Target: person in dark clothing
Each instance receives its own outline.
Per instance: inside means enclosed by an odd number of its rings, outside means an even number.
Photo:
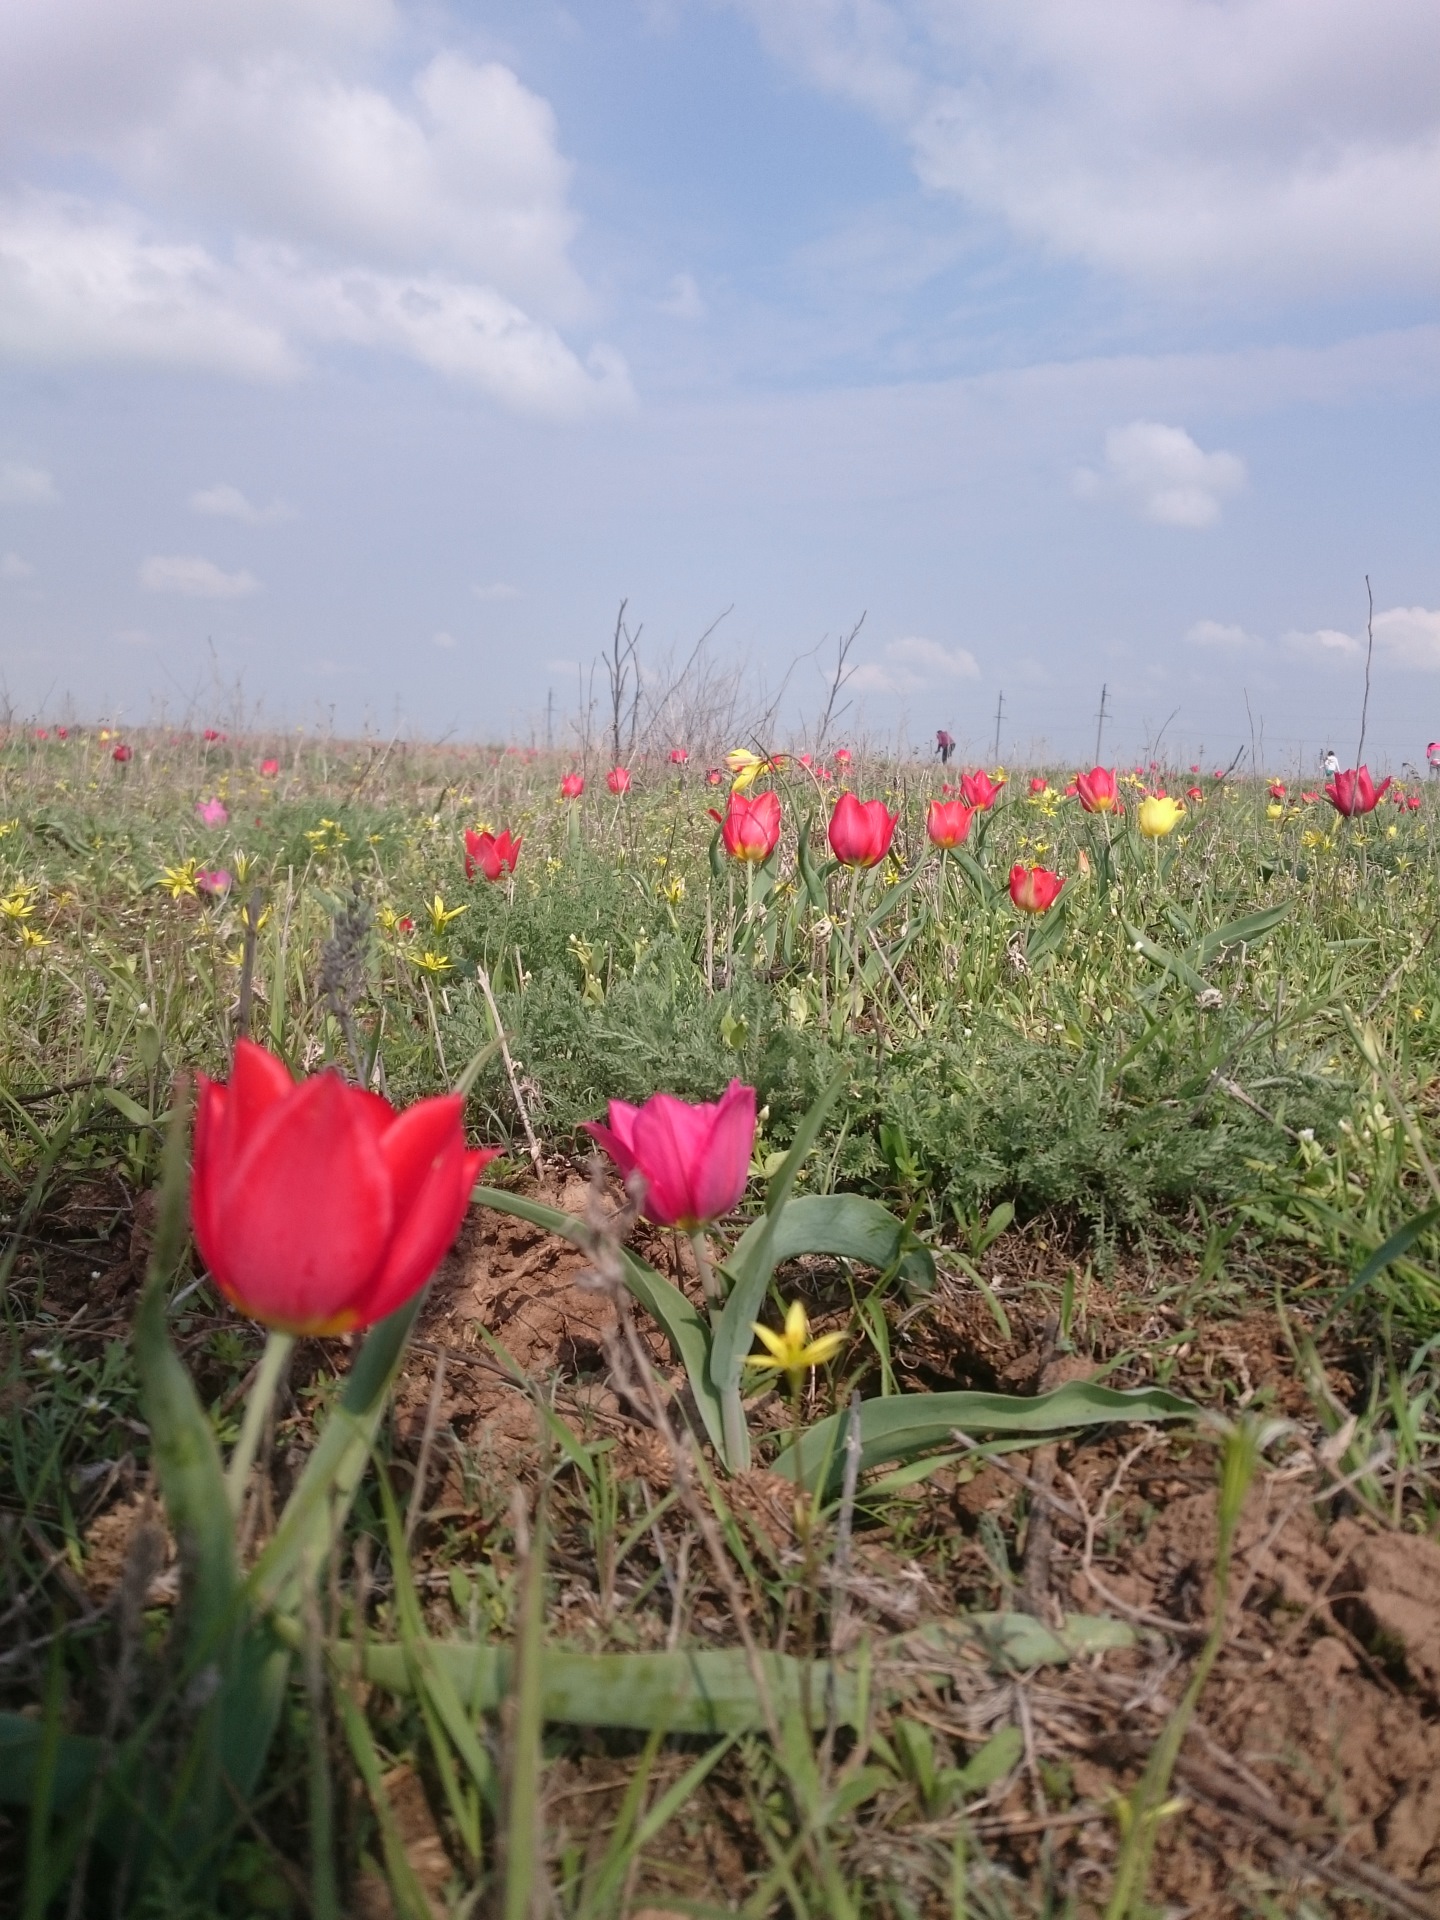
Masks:
[[[945,729],[938,729],[936,735],[937,750],[943,766],[947,764],[955,748],[955,742],[951,735]]]

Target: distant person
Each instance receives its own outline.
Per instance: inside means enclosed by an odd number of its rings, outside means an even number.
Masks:
[[[1431,775],[1440,774],[1440,741],[1433,741],[1427,744],[1426,754],[1428,768]]]
[[[1332,778],[1341,771],[1339,760],[1336,754],[1332,748],[1326,748],[1322,762],[1322,769],[1325,774]]]
[[[952,736],[945,729],[938,729],[936,735],[937,751],[943,765],[948,765],[949,760],[955,749],[956,744]]]

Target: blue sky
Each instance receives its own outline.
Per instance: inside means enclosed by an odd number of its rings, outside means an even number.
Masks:
[[[1271,767],[1355,746],[1370,575],[1377,618],[1367,757],[1398,766],[1440,733],[1440,216],[1440,8],[1419,0],[915,0],[589,0],[573,7],[380,0],[0,0],[0,670],[18,712],[90,718],[228,714],[236,686],[274,721],[525,739],[553,692],[562,725],[626,595],[652,675],[728,608],[710,654],[756,706],[785,683],[781,724],[801,734],[824,697],[818,662],[863,612],[847,732],[921,742],[940,724],[987,754],[1003,693],[1002,754],[1084,758],[1107,686],[1107,755],[1164,743],[1213,763],[1260,735]]]

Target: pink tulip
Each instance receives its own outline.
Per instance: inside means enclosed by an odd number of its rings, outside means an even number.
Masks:
[[[835,749],[833,756],[837,766],[845,768],[851,764],[852,756],[850,751],[843,747]]]
[[[1346,817],[1371,813],[1392,783],[1388,776],[1377,788],[1373,782],[1367,766],[1361,766],[1358,770],[1350,769],[1339,772],[1323,790],[1337,812]]]
[[[195,810],[202,823],[208,827],[222,826],[228,822],[228,810],[218,797],[213,797],[209,800],[197,802]]]
[[[611,793],[617,796],[629,792],[632,782],[632,777],[629,769],[622,766],[615,766],[607,773],[607,785]]]
[[[279,773],[280,764],[278,759],[272,757],[262,761],[260,771],[263,777],[272,778]]]
[[[524,836],[512,837],[507,828],[498,836],[488,832],[479,833],[467,828],[464,836],[466,878],[472,882],[477,872],[483,872],[488,881],[497,882],[503,874],[514,874]]]
[[[198,891],[213,897],[222,897],[228,893],[233,884],[233,878],[230,872],[224,869],[200,870],[195,875],[195,884]]]
[[[582,774],[572,772],[564,775],[560,783],[560,791],[562,799],[575,800],[582,796],[585,788],[585,780]]]
[[[734,1079],[719,1102],[692,1104],[666,1093],[653,1094],[640,1108],[615,1099],[609,1103],[608,1124],[586,1122],[584,1128],[613,1160],[623,1176],[637,1171],[645,1185],[644,1213],[655,1224],[695,1231],[737,1206],[746,1188],[756,1123],[756,1090]]]
[[[1077,774],[1075,785],[1083,810],[1090,813],[1120,812],[1118,788],[1114,771],[1097,766],[1089,773]]]
[[[961,844],[968,835],[974,811],[960,801],[931,801],[927,812],[926,831],[932,844],[941,849],[951,849]]]
[[[1011,870],[1009,878],[1009,891],[1013,904],[1022,911],[1033,913],[1045,913],[1056,901],[1065,883],[1064,878],[1038,865],[1028,867],[1017,863]]]
[[[829,843],[837,859],[846,866],[869,869],[879,863],[888,853],[898,815],[890,813],[881,799],[861,803],[852,793],[844,792],[836,804],[828,828]]]
[[[987,810],[993,806],[1006,781],[994,782],[983,769],[974,773],[962,774],[960,783],[961,793],[967,805],[976,810]]]

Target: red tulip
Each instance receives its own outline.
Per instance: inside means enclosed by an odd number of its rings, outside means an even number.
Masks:
[[[1286,784],[1276,779],[1270,782],[1268,790],[1271,799],[1277,801],[1284,801],[1287,791]]]
[[[208,743],[212,743],[225,740],[225,735],[216,729],[210,728],[204,729],[203,738]]]
[[[1361,766],[1358,770],[1350,769],[1338,772],[1324,790],[1326,796],[1340,815],[1347,817],[1371,813],[1392,783],[1389,776],[1377,787],[1373,783],[1367,766]]]
[[[607,785],[612,794],[620,795],[629,791],[631,787],[631,774],[629,769],[621,766],[615,766],[607,775]]]
[[[1421,810],[1422,802],[1419,795],[1412,795],[1407,798],[1405,803],[1408,810],[1413,811]]]
[[[40,741],[44,741],[48,739],[48,730],[44,728],[36,728],[33,736]]]
[[[1009,878],[1009,891],[1013,904],[1024,912],[1045,913],[1056,901],[1065,883],[1064,878],[1038,865],[1029,867],[1017,863],[1011,870]]]
[[[55,737],[63,742],[69,738],[69,730],[65,727],[57,727],[55,730]]]
[[[348,1085],[330,1071],[296,1084],[282,1062],[245,1039],[238,1041],[228,1085],[201,1076],[190,1199],[196,1242],[219,1288],[238,1309],[265,1324],[300,1335],[338,1333],[369,1325],[404,1305],[429,1278],[456,1235],[478,1174],[498,1149],[465,1150],[461,1095],[424,1099],[399,1115],[380,1096]]]
[[[963,774],[960,781],[960,789],[966,804],[975,810],[987,810],[993,805],[1006,781],[994,782],[984,770]]]
[[[1083,809],[1089,813],[1120,812],[1118,787],[1114,770],[1095,766],[1089,774],[1081,773],[1076,776],[1075,786]]]
[[[477,871],[483,872],[488,881],[497,882],[503,873],[514,873],[524,836],[513,838],[507,828],[498,836],[488,832],[479,833],[467,828],[464,838],[466,852],[465,867],[467,880],[473,881]]]
[[[721,770],[717,767],[712,767],[707,770],[706,777],[707,784],[716,786],[722,783],[723,776]]]
[[[1029,790],[1031,794],[1040,794],[1046,791],[1047,782],[1043,776],[1032,776],[1029,782]]]
[[[973,810],[960,801],[947,802],[932,800],[927,811],[926,829],[929,840],[938,848],[949,849],[960,845],[967,837],[973,816]]]
[[[644,1213],[653,1223],[693,1231],[733,1209],[745,1193],[756,1123],[756,1089],[733,1079],[720,1101],[693,1105],[671,1095],[658,1092],[638,1108],[620,1100],[609,1102],[608,1125],[586,1122],[584,1128],[614,1161],[624,1177],[637,1170],[645,1184]]]
[[[1301,799],[1306,805],[1316,803],[1320,797],[1318,791],[1302,791]]]
[[[583,774],[572,772],[564,775],[560,783],[560,793],[562,798],[568,800],[578,799],[583,793],[586,785]]]
[[[682,747],[677,747],[670,750],[669,758],[671,763],[677,765],[685,765],[688,761],[689,755],[688,750]]]
[[[841,747],[835,749],[833,757],[838,767],[847,767],[851,764],[852,756],[848,749]]]
[[[829,843],[837,859],[846,866],[869,869],[879,863],[889,850],[898,815],[891,814],[881,799],[861,803],[852,793],[846,792],[841,795],[834,809],[828,828]]]
[[[707,811],[721,825],[722,837],[727,853],[734,859],[757,864],[767,860],[778,844],[781,828],[781,804],[774,791],[766,791],[752,797],[733,791],[729,797],[727,812],[724,818],[712,808]]]
[[[261,762],[260,771],[263,777],[271,778],[279,773],[280,762],[275,758],[267,758]]]
[[[1203,789],[1193,785],[1186,790],[1187,798],[1194,802],[1203,802],[1205,797]]]
[[[121,764],[127,763],[133,758],[132,749],[126,744],[122,743],[114,748],[112,752],[112,760]]]

